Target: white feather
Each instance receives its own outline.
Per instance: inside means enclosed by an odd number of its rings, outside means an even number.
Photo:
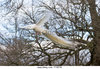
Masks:
[[[52,33],[47,30],[44,31],[46,32],[43,32],[44,35],[52,41],[57,44],[59,44],[60,47],[66,48],[75,49],[75,47],[76,45],[70,41],[66,40],[63,38],[56,35]]]
[[[45,23],[49,20],[50,16],[50,14],[45,14],[39,21],[39,23],[38,21],[36,25],[41,26],[45,25],[43,24]]]
[[[25,26],[22,28],[28,29],[32,29],[33,31],[33,29],[38,32],[42,33],[48,38],[52,41],[57,44],[60,44],[58,45],[64,48],[68,48],[75,49],[75,47],[73,43],[62,38],[49,32],[49,30],[42,28],[42,24],[43,26],[45,22],[47,22],[50,17],[50,16],[51,15],[47,14],[41,18],[37,24],[36,24]]]

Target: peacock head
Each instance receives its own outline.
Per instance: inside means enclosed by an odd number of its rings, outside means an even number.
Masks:
[[[31,24],[33,25],[28,25],[20,28],[24,29],[28,29],[31,30],[35,29],[36,25],[37,24]]]

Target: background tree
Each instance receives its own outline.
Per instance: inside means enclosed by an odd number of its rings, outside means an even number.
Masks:
[[[3,26],[11,33],[12,33],[11,29],[16,31],[13,31],[14,35],[11,36],[13,37],[4,37],[4,33],[3,35],[2,32],[0,32],[1,36],[1,44],[6,46],[7,48],[7,50],[0,50],[1,51],[0,54],[4,54],[0,57],[2,59],[0,65],[91,65],[100,65],[99,62],[99,21],[100,23],[99,16],[99,11],[100,7],[99,6],[99,2],[96,1],[98,0],[60,0],[62,1],[56,0],[51,0],[46,2],[44,1],[37,1],[37,5],[36,3],[35,5],[36,1],[30,0],[29,0],[28,4],[25,0],[14,0],[16,1],[11,0],[7,0],[6,3],[4,0],[3,4],[1,4],[2,11],[6,10],[6,13],[4,18],[7,19],[7,17],[9,17],[8,20],[10,22],[6,23],[9,24],[14,27],[12,28],[5,26],[7,25]],[[33,24],[37,22],[42,16],[45,12],[46,11],[50,11],[52,12],[52,16],[49,21],[45,24],[45,28],[49,29],[52,32],[56,32],[57,35],[62,37],[66,39],[70,39],[74,42],[76,41],[80,43],[77,47],[76,50],[67,49],[59,47],[48,39],[43,36],[37,35],[35,34],[37,33],[32,30],[23,30],[18,27],[23,26],[29,24]]]
[[[92,0],[94,1],[88,0],[70,0],[58,2],[57,0],[55,0],[55,3],[53,0],[51,5],[53,6],[46,5],[48,4],[43,3],[46,8],[52,11],[58,15],[57,18],[59,18],[70,21],[71,22],[69,22],[71,26],[68,26],[68,22],[66,28],[67,26],[72,28],[71,29],[70,31],[63,33],[66,35],[67,32],[68,35],[69,36],[73,36],[71,37],[75,39],[74,40],[84,43],[86,43],[88,48],[89,48],[91,55],[91,59],[89,63],[87,64],[100,65],[99,62],[99,26],[100,18],[99,20],[100,15],[99,17],[99,12],[98,12],[100,8],[99,6],[100,4],[98,0]],[[63,28],[65,25],[66,24],[63,24]],[[68,33],[69,32],[71,33],[71,35]],[[88,35],[85,34],[89,33]],[[71,28],[67,28],[69,29]],[[86,35],[86,37],[84,36]],[[90,39],[91,38],[93,39]]]

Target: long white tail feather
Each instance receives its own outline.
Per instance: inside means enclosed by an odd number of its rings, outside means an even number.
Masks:
[[[66,40],[65,39],[51,33],[47,30],[45,30],[45,32],[43,34],[52,41],[57,44],[60,44],[58,45],[64,48],[68,48],[75,49],[75,44],[70,41]]]

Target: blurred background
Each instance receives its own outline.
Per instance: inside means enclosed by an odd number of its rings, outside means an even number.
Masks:
[[[0,65],[7,66],[53,66],[75,66],[84,65],[82,66],[91,65],[100,65],[100,50],[99,52],[100,46],[100,1],[98,0],[0,0]],[[74,50],[72,50],[68,48],[59,47],[49,39],[42,35],[36,35],[36,32],[33,30],[28,30],[20,29],[20,27],[32,24],[36,24],[47,11],[51,14],[52,14],[50,19],[45,23],[44,27],[50,31],[55,33],[59,36],[74,43],[78,43],[77,48]]]

